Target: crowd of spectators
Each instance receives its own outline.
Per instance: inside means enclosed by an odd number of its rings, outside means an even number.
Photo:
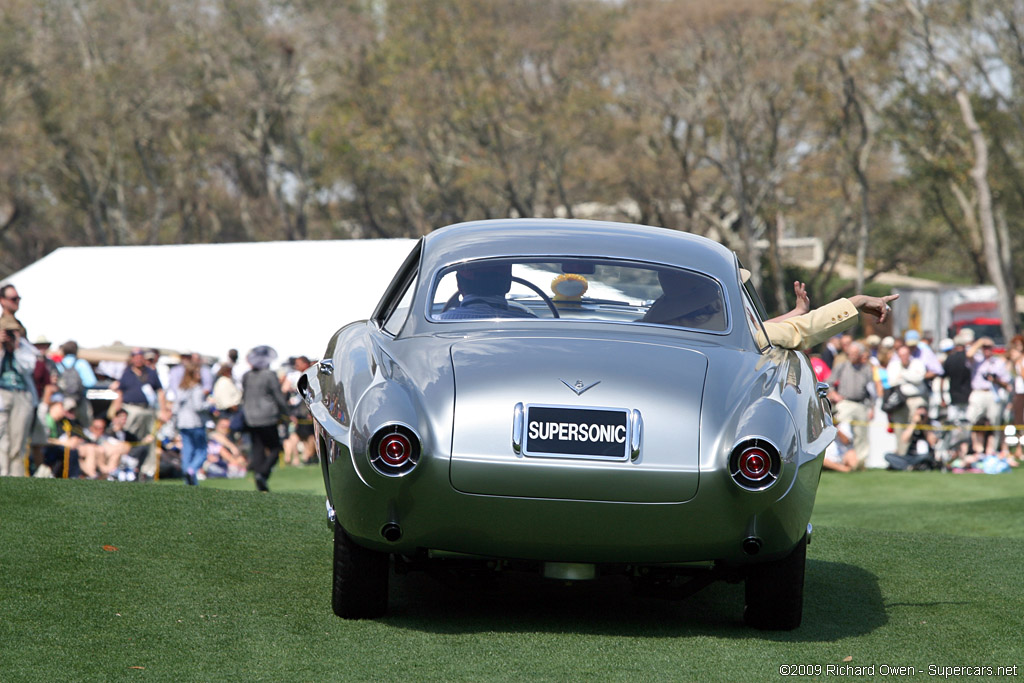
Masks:
[[[94,365],[79,356],[78,346],[72,339],[55,348],[44,336],[31,341],[17,316],[21,299],[14,285],[4,284],[0,294],[0,476],[55,476],[132,480],[179,477],[191,486],[208,477],[241,477],[252,470],[257,489],[266,491],[273,466],[315,463],[312,420],[294,390],[299,374],[311,366],[308,357],[291,358],[272,371],[277,352],[268,347],[255,347],[242,359],[234,348],[219,362],[189,352],[170,362],[157,349],[133,348],[127,361],[105,360]],[[913,329],[898,337],[838,335],[808,354],[819,381],[827,382],[839,435],[825,456],[825,468],[847,472],[865,468],[871,452],[871,423],[879,411],[885,412],[896,448],[885,456],[890,469],[947,469],[953,471],[1000,471],[1016,466],[1022,457],[1024,420],[1024,337],[1016,335],[1005,350],[998,350],[990,337],[976,339],[968,327],[954,337],[935,341]],[[113,400],[89,400],[89,390],[106,385]]]
[[[976,338],[971,328],[964,328],[954,337],[935,342],[931,336],[911,329],[899,337],[870,335],[860,340],[847,333],[833,338],[810,357],[819,380],[827,383],[839,434],[826,456],[825,468],[846,472],[864,469],[871,449],[869,425],[879,411],[884,412],[895,440],[895,449],[885,455],[889,469],[944,469],[956,472],[1001,472],[1017,466],[1022,459],[1024,419],[1024,337],[1016,335],[1005,349],[998,349],[990,337]]]
[[[29,342],[28,332],[17,317],[21,300],[15,287],[7,283],[0,290],[0,476],[64,477],[131,481],[176,477],[193,486],[210,477],[244,477],[248,469],[253,471],[257,488],[266,492],[269,475],[275,464],[302,465],[316,463],[311,417],[294,390],[299,374],[311,365],[307,357],[291,358],[273,370],[269,369],[277,354],[270,347],[256,347],[242,360],[234,348],[220,361],[192,353],[171,356],[153,348],[132,348],[126,360],[103,360],[95,365],[80,357],[78,345],[72,339],[57,347],[40,335]]]

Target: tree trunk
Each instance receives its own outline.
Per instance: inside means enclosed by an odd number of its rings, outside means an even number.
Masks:
[[[1000,245],[993,210],[991,190],[988,180],[988,146],[983,133],[975,118],[968,94],[963,87],[958,87],[955,94],[962,118],[971,138],[974,151],[974,161],[970,174],[975,185],[978,197],[978,219],[983,241],[986,265],[993,283],[997,288],[1002,330],[1007,341],[1015,335],[1016,322],[1015,293],[1010,287],[1009,280],[1003,266],[1002,248],[1008,248],[1008,245]]]

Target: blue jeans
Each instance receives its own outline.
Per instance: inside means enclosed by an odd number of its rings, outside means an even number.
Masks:
[[[200,470],[207,457],[207,437],[205,427],[181,429],[179,431],[182,438],[182,469],[184,473],[194,474]]]

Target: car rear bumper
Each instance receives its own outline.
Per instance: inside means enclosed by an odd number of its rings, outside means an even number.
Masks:
[[[452,487],[445,461],[423,462],[411,476],[381,481],[363,479],[346,452],[335,458],[325,471],[338,522],[358,544],[375,550],[411,555],[427,549],[499,558],[592,563],[640,563],[645,564],[714,561],[742,563],[777,557],[791,550],[805,533],[813,506],[822,458],[805,461],[792,476],[764,491],[745,491],[736,486],[724,471],[701,472],[698,494],[685,503],[632,503],[496,496],[464,493]],[[759,539],[757,556],[744,549],[744,540]]]

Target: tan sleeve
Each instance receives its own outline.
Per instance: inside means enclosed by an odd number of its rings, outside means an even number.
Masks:
[[[765,322],[764,326],[772,345],[793,349],[805,349],[818,345],[833,336],[855,325],[859,318],[857,308],[847,299],[843,298],[799,316],[795,316],[780,322]]]

